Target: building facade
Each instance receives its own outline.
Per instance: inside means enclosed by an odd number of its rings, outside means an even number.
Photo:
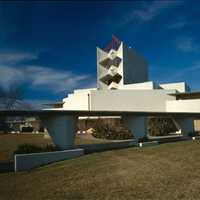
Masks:
[[[155,113],[156,115],[160,114],[164,114],[171,118],[173,113],[173,120],[181,134],[187,134],[194,131],[194,122],[195,118],[191,114],[200,114],[200,92],[192,92],[189,86],[184,82],[162,84],[149,80],[148,71],[148,61],[134,49],[128,46],[114,36],[111,42],[106,48],[101,48],[97,47],[97,88],[81,89],[75,90],[63,99],[61,106],[53,109],[59,111],[85,111],[100,113],[110,112],[115,113],[120,112],[120,116],[134,135],[135,139],[137,140],[147,134],[147,115],[151,116]],[[58,118],[53,121],[47,121],[46,125],[54,129],[52,125],[53,122],[61,124],[67,131],[71,132],[75,130],[73,125],[75,118],[78,116],[69,116],[65,118],[63,117]],[[67,120],[69,124],[68,127],[64,124]],[[70,133],[70,137],[72,137],[72,133]]]

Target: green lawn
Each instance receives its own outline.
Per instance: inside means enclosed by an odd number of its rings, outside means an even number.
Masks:
[[[3,135],[0,135],[0,161],[3,160],[12,160],[13,158],[13,153],[16,149],[18,145],[26,143],[31,144],[39,145],[39,146],[48,144],[52,144],[52,140],[50,139],[45,139],[43,135],[44,134],[7,134]],[[76,137],[75,141],[76,145],[84,144],[99,143],[105,143],[106,141],[107,140],[95,139],[91,139]]]
[[[120,150],[115,150],[87,155],[74,159],[56,163],[27,172],[11,173],[0,174],[0,199],[9,200],[24,200],[54,199],[58,200],[62,199],[69,200],[73,199],[76,200],[80,199],[93,200],[107,199],[120,200],[149,199],[164,199],[168,200],[175,199],[200,199],[200,145],[193,141],[187,141],[161,145],[153,147],[143,148],[132,148]]]

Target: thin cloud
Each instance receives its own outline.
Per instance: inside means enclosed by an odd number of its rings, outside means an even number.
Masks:
[[[161,68],[159,67],[151,67],[152,76],[150,77],[154,80],[159,83],[165,83],[182,82],[186,82],[195,92],[195,90],[199,90],[200,86],[199,82],[200,66],[200,61],[197,61],[192,64],[193,65],[183,67],[180,69],[174,69],[173,72],[170,72],[168,67],[165,67],[167,66]],[[158,70],[159,68],[159,72]],[[154,73],[155,72],[157,73]]]
[[[28,77],[27,77],[31,82],[32,86],[35,88],[41,88],[55,91],[56,92],[60,92],[68,90],[71,90],[76,87],[80,86],[82,81],[87,81],[88,78],[89,80],[89,75],[77,75],[69,71],[53,69],[53,68],[38,66],[28,66],[25,70],[26,74],[28,74]]]
[[[21,70],[18,69],[11,66],[4,65],[0,65],[0,86],[1,86],[5,88],[9,88],[10,85],[14,85],[24,80],[25,78],[25,73]]]
[[[19,62],[26,61],[34,60],[38,59],[38,55],[36,54],[24,52],[1,52],[0,55],[0,63],[7,64],[15,64]]]
[[[29,107],[29,109],[42,109],[51,107],[46,104],[52,104],[56,102],[51,100],[45,99],[47,100],[33,99],[35,100],[31,99],[26,99],[22,102],[28,105]]]
[[[172,76],[169,78],[172,80],[178,79],[182,79],[186,77],[184,76],[188,76],[188,74],[197,73],[195,72],[200,72],[200,62],[195,62],[192,66],[186,67],[182,69],[181,70],[181,71],[174,72]]]
[[[183,37],[176,40],[176,48],[181,51],[186,52],[195,52],[199,51],[199,46],[197,45],[192,37]]]
[[[167,8],[174,6],[181,3],[180,1],[154,1],[151,3],[145,3],[143,7],[140,9],[135,9],[135,8],[129,12],[129,13],[124,16],[123,20],[123,24],[127,24],[131,22],[136,19],[142,21],[142,22],[146,22],[150,21],[160,14],[161,12]]]
[[[26,84],[34,89],[41,90],[47,90],[53,93],[57,93],[65,91],[69,91],[77,87],[81,88],[85,87],[91,83],[89,82],[93,82],[93,78],[87,74],[75,74],[70,71],[58,69],[42,66],[36,66],[30,65],[28,66],[20,65],[20,62],[25,61],[23,60],[29,61],[33,59],[37,59],[36,55],[29,53],[23,54],[25,53],[0,53],[0,84],[2,87],[7,88],[11,85],[22,83]]]
[[[170,29],[178,29],[183,28],[186,24],[186,22],[184,21],[176,21],[175,23],[169,24],[167,28]]]

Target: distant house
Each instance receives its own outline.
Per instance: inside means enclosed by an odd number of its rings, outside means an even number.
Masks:
[[[11,133],[35,133],[44,132],[44,129],[42,125],[40,120],[34,117],[18,118],[20,117],[11,117],[7,119],[6,120],[4,123],[0,123],[0,131],[2,132],[6,130],[6,132]]]

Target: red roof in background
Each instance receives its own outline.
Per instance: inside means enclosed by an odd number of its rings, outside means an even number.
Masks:
[[[112,35],[112,40],[103,50],[107,52],[108,52],[112,49],[117,50],[119,47],[121,43],[121,42],[116,36]]]

